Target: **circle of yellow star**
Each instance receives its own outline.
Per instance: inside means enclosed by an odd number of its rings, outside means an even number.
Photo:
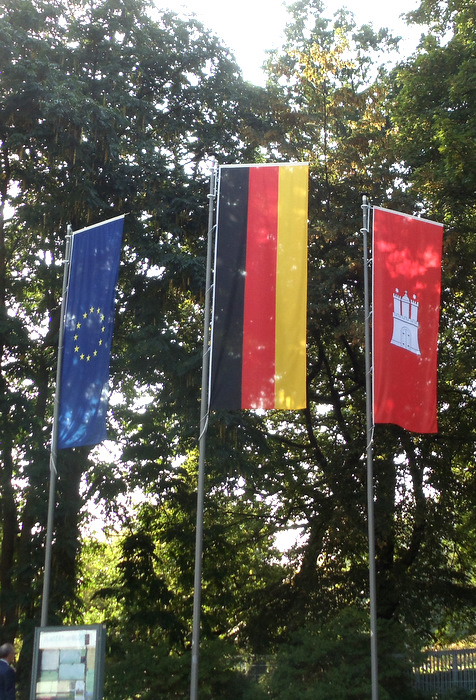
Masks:
[[[78,321],[75,326],[75,331],[73,339],[77,343],[74,347],[74,353],[78,355],[80,361],[84,361],[89,362],[93,359],[98,356],[99,349],[103,345],[106,328],[104,324],[105,316],[99,307],[90,306],[89,311],[85,311],[82,315],[82,322]],[[94,331],[100,335],[97,340],[97,344],[90,353],[86,354],[82,351],[81,344],[81,332],[87,334],[89,329],[87,322],[88,318],[92,318],[100,322],[99,332]]]

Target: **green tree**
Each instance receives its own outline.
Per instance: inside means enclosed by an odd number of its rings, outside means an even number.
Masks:
[[[280,648],[269,675],[264,681],[270,695],[275,700],[290,700],[297,695],[304,700],[345,700],[352,698],[363,700],[371,695],[370,672],[370,659],[368,649],[368,617],[360,610],[349,607],[327,623],[307,626],[293,634],[290,640]],[[380,641],[379,658],[379,696],[384,700],[414,697],[412,687],[408,652],[402,644],[401,634],[391,625],[380,625],[379,636]]]
[[[38,618],[48,470],[47,455],[56,349],[64,231],[67,222],[76,228],[127,210],[112,364],[111,436],[117,439],[117,449],[66,451],[60,455],[51,610],[53,621],[76,621],[86,608],[89,621],[107,620],[110,629],[108,689],[109,697],[179,697],[187,684],[191,610],[196,477],[207,190],[206,174],[213,157],[221,161],[310,160],[308,407],[301,412],[215,412],[209,417],[203,581],[204,692],[210,697],[260,697],[232,668],[233,651],[270,653],[286,642],[290,675],[295,674],[292,647],[320,652],[327,681],[337,689],[329,658],[348,671],[339,640],[342,610],[367,607],[368,570],[366,529],[362,255],[360,234],[362,193],[373,202],[441,218],[447,225],[441,388],[441,436],[413,436],[389,425],[375,432],[376,515],[379,616],[407,633],[410,628],[427,637],[475,604],[471,528],[474,497],[472,422],[472,300],[467,292],[474,272],[473,179],[464,148],[472,127],[472,9],[424,2],[421,10],[443,34],[447,20],[457,24],[451,41],[428,39],[416,56],[389,76],[380,60],[396,44],[386,31],[356,26],[347,12],[326,21],[319,0],[294,4],[283,50],[270,56],[267,91],[244,84],[228,51],[193,19],[187,23],[168,11],[151,18],[148,5],[138,0],[104,0],[96,4],[13,0],[0,16],[0,145],[0,312],[1,502],[0,615],[7,635],[25,634]],[[119,541],[105,550],[115,566],[98,579],[92,546],[79,569],[81,514],[95,503],[123,525]],[[301,537],[284,559],[272,545],[275,533],[295,527]],[[135,679],[124,669],[124,653],[141,670]],[[366,628],[358,623],[352,640],[365,643]],[[136,508],[121,508],[139,491],[143,500]],[[323,650],[321,630],[326,630],[332,644]],[[27,643],[22,667],[30,668]]]
[[[270,59],[270,89],[286,105],[281,117],[285,124],[285,139],[275,144],[276,152],[311,162],[309,254],[308,379],[308,409],[298,414],[269,414],[262,424],[268,440],[267,453],[262,452],[262,488],[276,498],[276,519],[284,527],[292,521],[301,527],[301,539],[292,553],[295,573],[277,589],[270,590],[270,599],[249,629],[250,641],[257,649],[313,621],[320,621],[354,602],[365,605],[368,575],[365,512],[365,398],[364,391],[362,249],[361,235],[355,233],[362,226],[361,201],[364,193],[377,200],[399,194],[394,165],[396,161],[386,100],[387,84],[384,69],[372,72],[376,61],[395,44],[385,31],[375,33],[370,27],[357,28],[351,17],[341,11],[332,22],[323,18],[321,3],[295,3],[284,50]],[[384,483],[380,476],[379,503],[389,499],[395,513],[395,482]]]
[[[163,698],[174,689],[186,695],[189,683],[190,651],[190,633],[192,618],[196,505],[196,454],[193,454],[158,491],[154,481],[144,493],[145,501],[118,539],[119,548],[105,581],[89,583],[85,589],[90,605],[89,616],[107,623],[109,644],[109,685],[112,698],[120,693],[163,693]],[[274,527],[268,507],[257,498],[241,492],[224,494],[220,487],[206,494],[204,552],[205,556],[202,586],[202,631],[204,654],[200,691],[206,697],[226,697],[231,684],[236,683],[235,696],[248,686],[239,670],[233,672],[236,654],[245,650],[247,620],[253,615],[250,604],[258,605],[258,593],[272,582],[279,583],[285,573],[283,566],[277,566],[278,553],[273,546]],[[141,681],[137,674],[136,658],[140,658],[140,668],[148,669]],[[210,664],[215,670],[210,678],[207,669]],[[163,678],[168,659],[169,669]]]
[[[12,638],[34,626],[41,594],[42,549],[47,502],[48,456],[65,230],[68,222],[75,229],[122,212],[128,213],[118,295],[118,311],[111,369],[117,400],[110,435],[121,436],[126,456],[120,467],[87,450],[63,451],[58,459],[58,483],[50,622],[77,619],[77,557],[80,546],[79,524],[85,504],[94,497],[105,498],[112,510],[115,497],[147,481],[147,469],[139,457],[130,471],[127,453],[133,454],[136,432],[144,436],[156,420],[148,448],[156,471],[171,464],[177,452],[177,428],[185,414],[180,434],[191,440],[190,416],[195,416],[200,357],[195,344],[200,328],[208,171],[212,159],[251,159],[263,136],[261,91],[245,84],[229,52],[195,20],[183,21],[167,10],[150,17],[148,3],[108,0],[92,4],[14,0],[0,10],[0,52],[3,67],[0,79],[0,309],[1,507],[0,614],[5,636]],[[27,645],[18,672],[31,668]]]
[[[256,650],[267,649],[311,621],[318,624],[350,604],[367,605],[368,575],[365,489],[365,427],[361,237],[353,232],[361,228],[360,200],[364,192],[374,202],[405,211],[429,211],[424,202],[403,181],[406,169],[396,113],[392,80],[383,68],[373,71],[375,58],[395,44],[385,31],[375,33],[370,27],[357,28],[346,14],[338,13],[333,23],[323,18],[321,3],[295,3],[285,51],[270,58],[270,90],[281,106],[285,137],[270,145],[276,155],[311,161],[308,356],[308,409],[298,414],[272,414],[256,419],[256,427],[266,440],[266,448],[256,439],[254,451],[261,471],[246,473],[247,484],[274,497],[276,523],[284,527],[291,522],[301,528],[301,539],[292,552],[293,574],[261,595],[264,601],[247,627],[248,643]],[[448,395],[443,387],[441,423],[449,428],[441,437],[414,436],[393,426],[378,426],[375,432],[375,469],[378,590],[378,612],[381,619],[395,622],[429,640],[443,617],[461,606],[470,613],[474,594],[470,576],[452,554],[458,550],[456,522],[465,514],[466,505],[459,509],[457,499],[464,493],[464,503],[471,503],[470,443],[456,451],[445,414]],[[243,463],[247,442],[238,434],[236,465]],[[466,353],[465,326],[460,317],[457,337],[462,346],[462,362]],[[227,419],[227,431],[251,418]],[[454,364],[443,380],[451,387]],[[401,121],[412,130],[418,119]],[[436,87],[439,72],[431,70]],[[410,154],[414,142],[406,135]]]
[[[425,0],[411,17],[414,21],[428,24],[430,30],[413,56],[396,69],[394,76],[395,83],[393,116],[402,162],[402,170],[410,193],[422,214],[445,223],[441,321],[440,328],[439,363],[440,434],[435,446],[427,458],[426,488],[431,491],[433,517],[442,533],[439,544],[434,542],[440,561],[439,577],[426,584],[435,590],[435,608],[432,615],[437,637],[451,618],[460,620],[461,628],[466,634],[474,632],[474,625],[465,621],[474,620],[474,562],[471,556],[473,532],[471,524],[474,507],[474,434],[472,414],[474,407],[472,338],[474,334],[474,317],[475,215],[474,172],[472,167],[475,129],[475,92],[472,75],[476,56],[476,38],[474,33],[475,9],[471,4],[460,2],[437,3]],[[430,520],[426,516],[421,528],[429,527]]]

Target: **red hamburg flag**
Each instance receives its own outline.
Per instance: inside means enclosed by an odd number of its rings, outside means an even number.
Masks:
[[[442,224],[375,207],[373,211],[373,397],[374,423],[394,423],[412,432],[437,433],[437,346],[441,284]]]

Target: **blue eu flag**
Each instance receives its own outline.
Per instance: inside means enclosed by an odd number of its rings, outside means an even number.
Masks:
[[[58,422],[58,449],[98,444],[106,438],[106,417],[109,393],[109,367],[115,304],[115,294],[118,276],[124,216],[84,229],[73,234],[65,315]]]

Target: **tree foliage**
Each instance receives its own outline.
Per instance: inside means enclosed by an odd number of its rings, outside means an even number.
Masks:
[[[370,658],[368,652],[368,615],[350,606],[321,626],[317,625],[306,626],[295,632],[292,636],[279,650],[271,672],[265,682],[271,696],[277,700],[290,700],[297,695],[304,700],[345,700],[349,698],[363,700],[371,695],[370,670]],[[402,644],[402,637],[387,623],[379,626],[379,697],[385,700],[415,697],[411,686],[410,659]]]
[[[394,77],[394,119],[399,150],[403,159],[408,190],[425,215],[445,223],[442,300],[439,355],[440,434],[436,442],[437,447],[430,456],[432,476],[425,482],[433,489],[434,513],[446,534],[441,540],[440,557],[447,564],[446,574],[437,579],[436,601],[449,594],[452,601],[451,608],[462,619],[471,620],[474,609],[474,566],[466,557],[473,535],[471,520],[474,509],[474,433],[471,416],[474,403],[473,371],[474,361],[470,340],[474,326],[472,291],[475,255],[474,178],[471,150],[473,146],[475,93],[471,75],[476,49],[474,29],[475,9],[464,2],[438,3],[425,0],[413,17],[414,21],[428,22],[430,30],[414,56],[395,70]],[[433,611],[432,620],[446,639],[445,627],[451,615],[443,604],[441,620]],[[467,633],[472,630],[472,622],[462,624]],[[424,96],[421,88],[425,84]]]
[[[429,22],[430,32],[414,55],[393,69],[385,63],[397,44],[387,31],[357,25],[345,10],[326,20],[320,0],[300,0],[292,5],[283,48],[269,55],[267,89],[245,84],[228,49],[194,19],[155,11],[141,0],[81,1],[12,0],[0,13],[0,366],[1,503],[0,614],[5,638],[25,640],[19,673],[29,674],[31,630],[38,621],[48,480],[48,462],[65,230],[127,212],[111,367],[110,442],[106,449],[62,450],[59,459],[50,621],[108,623],[108,698],[186,697],[192,616],[198,428],[208,177],[213,158],[219,162],[310,161],[307,408],[298,412],[214,412],[209,416],[202,602],[203,667],[201,680],[204,697],[283,698],[296,691],[289,680],[302,673],[302,655],[320,660],[306,668],[302,696],[348,696],[363,697],[368,689],[353,682],[354,670],[366,667],[367,553],[362,228],[362,194],[373,203],[438,219],[446,224],[440,352],[439,436],[414,436],[390,425],[375,429],[375,502],[379,616],[391,639],[408,648],[416,637],[426,642],[474,632],[474,491],[473,281],[475,264],[474,139],[474,8],[466,3],[424,0],[412,20]],[[278,653],[286,679],[277,670],[261,688],[236,668],[233,655]],[[107,542],[84,543],[80,527],[92,508],[101,508],[104,519],[118,532]],[[275,547],[275,536],[292,528],[299,536],[285,555]],[[385,685],[391,698],[397,683],[393,678]],[[348,623],[349,633],[342,644],[341,628]]]
[[[165,478],[176,455],[186,453],[196,413],[200,358],[197,340],[200,332],[207,180],[210,159],[251,159],[263,137],[264,123],[259,90],[245,84],[227,50],[195,20],[185,21],[170,12],[157,13],[153,20],[143,2],[57,3],[14,0],[0,13],[2,63],[0,109],[1,176],[0,209],[0,345],[2,543],[0,575],[2,625],[7,639],[29,631],[37,619],[41,584],[42,556],[48,480],[48,445],[50,436],[65,229],[68,222],[74,229],[123,212],[128,214],[118,296],[118,312],[111,372],[117,399],[110,434],[120,436],[124,455],[119,464],[82,449],[62,452],[58,461],[58,485],[50,620],[77,620],[77,565],[82,507],[97,494],[113,510],[116,497],[153,479]],[[184,441],[179,449],[177,427],[182,420]],[[25,646],[25,669],[30,669],[28,650]]]

